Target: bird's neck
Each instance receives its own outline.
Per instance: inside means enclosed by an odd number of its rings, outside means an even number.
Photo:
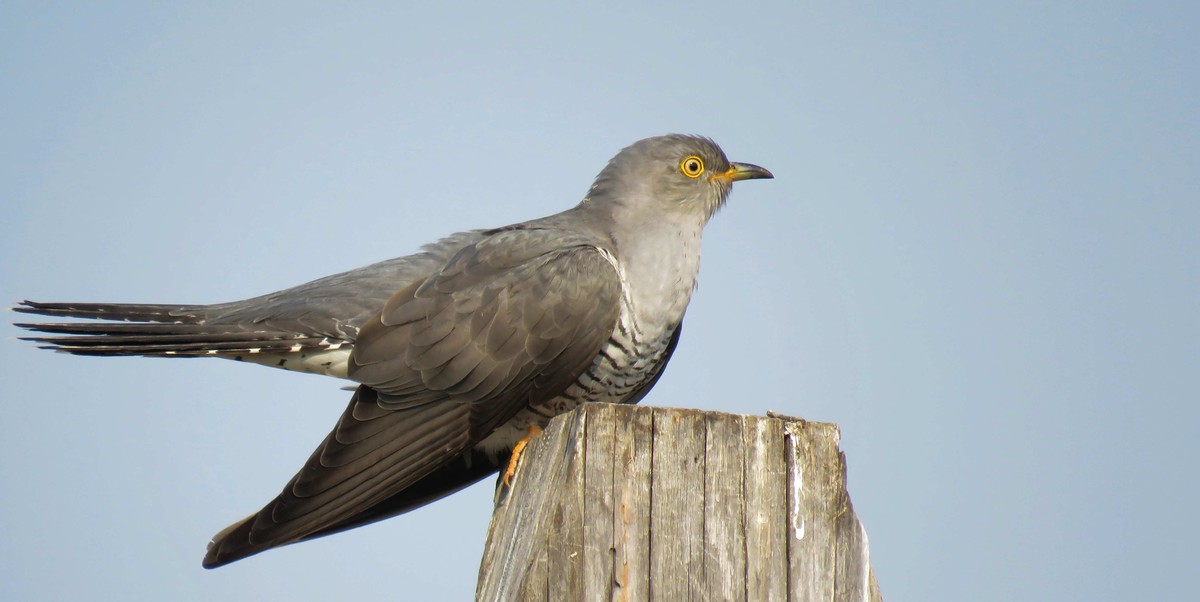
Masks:
[[[694,216],[660,215],[651,222],[639,224],[637,228],[623,228],[618,231],[635,233],[617,237],[616,244],[618,262],[623,272],[623,282],[632,310],[632,318],[644,327],[654,330],[672,328],[682,319],[697,280],[700,262],[700,251],[703,222]],[[647,332],[650,336],[661,333]]]

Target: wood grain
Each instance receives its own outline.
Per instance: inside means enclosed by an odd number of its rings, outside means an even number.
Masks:
[[[591,404],[558,418],[527,448],[511,492],[495,509],[480,570],[477,600],[734,601],[881,601],[870,562],[866,533],[855,515],[845,488],[845,459],[838,447],[838,426],[776,416],[740,416],[694,410]]]

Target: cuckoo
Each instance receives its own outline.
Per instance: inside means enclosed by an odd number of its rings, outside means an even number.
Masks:
[[[77,355],[223,358],[347,379],[357,384],[348,405],[331,432],[275,499],[252,515],[219,532],[209,544],[203,566],[218,567],[271,548],[346,530],[403,513],[452,493],[502,469],[525,434],[584,402],[637,403],[659,379],[679,340],[682,320],[697,281],[702,228],[725,202],[735,181],[774,177],[764,167],[730,161],[714,141],[698,136],[668,135],[641,140],[622,150],[603,168],[579,204],[559,214],[502,227],[457,233],[424,247],[420,253],[380,262],[251,299],[210,305],[21,302],[15,311],[57,318],[89,319],[17,324],[39,334],[26,338],[45,348]]]

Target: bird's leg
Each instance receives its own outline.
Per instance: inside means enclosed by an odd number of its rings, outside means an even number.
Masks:
[[[530,424],[527,429],[527,434],[516,443],[511,454],[508,464],[503,476],[502,481],[505,487],[511,487],[511,480],[515,476],[519,462],[519,457],[531,440],[542,433],[542,429],[535,425]]]

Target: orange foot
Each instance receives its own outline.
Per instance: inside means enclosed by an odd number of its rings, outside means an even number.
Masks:
[[[515,476],[519,462],[519,457],[531,440],[542,433],[542,429],[534,425],[527,426],[527,434],[523,437],[515,444],[502,480],[505,487],[511,487],[511,480]]]

